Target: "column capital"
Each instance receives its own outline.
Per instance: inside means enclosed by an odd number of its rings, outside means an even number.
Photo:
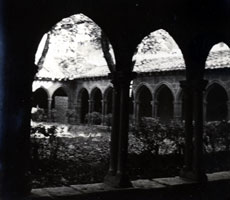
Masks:
[[[140,104],[140,101],[138,100],[133,100],[133,103],[136,104]]]
[[[207,87],[208,81],[203,79],[198,79],[200,80],[184,80],[180,81],[180,87],[183,89],[193,89],[202,91],[205,90],[206,85]]]
[[[115,71],[117,72],[112,72],[108,74],[108,76],[111,80],[111,82],[112,82],[114,86],[127,86],[127,85],[129,86],[131,79],[132,81],[135,77],[136,78],[137,73],[136,72],[122,71]]]

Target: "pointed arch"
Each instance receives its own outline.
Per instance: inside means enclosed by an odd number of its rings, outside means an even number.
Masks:
[[[69,103],[69,99],[65,89],[62,87],[60,87],[56,89],[52,96],[52,102],[51,107],[53,111],[53,121],[64,123],[66,123],[67,118],[66,117],[67,112]]]
[[[142,88],[144,87],[145,89],[145,87],[148,88],[149,92],[150,90],[151,95],[154,95],[153,94],[153,89],[152,88],[148,83],[144,82],[143,82],[139,84],[136,88],[134,92],[135,98],[135,100],[139,99],[140,93]],[[153,96],[152,96],[152,100],[153,98]]]
[[[206,101],[207,105],[206,112],[206,120],[209,121],[217,121],[226,120],[228,116],[228,109],[227,102],[229,99],[226,91],[224,87],[217,83],[213,83],[207,88]]]
[[[151,90],[144,84],[142,84],[138,89],[136,93],[136,98],[135,98],[139,105],[138,113],[137,114],[139,120],[142,117],[151,117],[152,115],[152,102],[153,98]]]
[[[174,113],[174,104],[173,106],[174,100],[174,96],[172,90],[166,85],[164,84],[157,88],[155,95],[155,104],[157,105],[156,114],[159,119],[163,122],[167,122],[166,123],[173,119]]]
[[[224,42],[220,42],[212,46],[212,48],[210,50],[206,60],[206,69],[210,69],[223,68],[230,67],[230,66],[225,65],[229,63],[230,63],[230,50],[229,46],[225,43]]]
[[[86,115],[88,114],[89,110],[88,111],[89,107],[89,94],[86,88],[81,88],[81,89],[78,94],[78,99],[79,111],[80,123],[86,123]]]
[[[49,95],[47,94],[49,94],[46,88],[42,87],[41,87],[37,89],[33,92],[32,99],[32,107],[36,107],[38,106],[40,108],[44,109],[46,112],[48,108],[48,101]]]
[[[102,94],[101,90],[97,87],[95,87],[91,92],[90,99],[92,102],[92,112],[97,112],[102,113]]]
[[[109,73],[111,69],[109,69],[110,63],[115,63],[114,54],[113,49],[108,37],[103,34],[101,34],[103,31],[94,21],[83,13],[80,13],[64,18],[58,22],[45,34],[41,40],[36,53],[35,58],[35,64],[38,65],[38,71],[36,75],[39,78],[47,78],[56,79],[60,80],[68,78],[72,79],[82,77],[89,77],[105,75]],[[103,49],[98,47],[101,45],[101,40],[107,40],[103,44]],[[59,37],[61,36],[66,39],[64,41]],[[73,71],[79,72],[74,74]],[[57,46],[61,46],[61,48],[57,48]],[[68,49],[71,45],[71,50]],[[55,68],[51,66],[58,66]],[[60,31],[64,29],[66,31]],[[84,65],[86,61],[87,65]],[[77,70],[72,70],[75,68]],[[103,50],[106,48],[106,51]]]
[[[103,98],[106,103],[105,106],[106,106],[105,110],[105,114],[111,114],[112,112],[113,93],[113,87],[109,86],[105,91],[104,94],[104,98]]]
[[[151,32],[148,36],[144,37],[140,44],[137,47],[137,53],[133,56],[133,60],[137,61],[136,62],[134,67],[134,71],[139,72],[163,71],[168,71],[172,70],[185,69],[185,64],[182,52],[177,43],[176,43],[174,39],[166,30],[162,29],[158,29],[153,32]]]

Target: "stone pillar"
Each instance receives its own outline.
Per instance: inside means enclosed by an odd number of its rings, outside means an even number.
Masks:
[[[47,99],[48,103],[48,108],[47,113],[48,121],[52,121],[51,111],[52,107],[52,98],[49,98]]]
[[[185,173],[190,172],[192,169],[192,164],[193,158],[192,154],[193,150],[193,110],[192,91],[192,89],[187,82],[188,81],[180,81],[180,85],[183,91],[184,96],[184,100],[185,118],[185,148],[184,153],[185,151],[184,160],[184,167],[181,173],[181,176],[184,177],[185,175]]]
[[[195,174],[195,179],[200,181],[207,180],[203,167],[203,92],[208,82],[209,81],[204,80],[194,81],[193,91],[194,111],[194,120],[195,124],[194,125],[194,149],[193,160],[194,158],[193,165],[193,170]]]
[[[94,101],[92,100],[88,100],[88,114],[92,113],[93,111],[94,105]],[[88,124],[91,124],[91,119],[92,118],[88,117]]]
[[[203,119],[205,123],[207,119],[207,102],[205,98],[203,101]]]
[[[118,153],[117,174],[117,178],[119,181],[119,186],[122,187],[128,187],[132,186],[132,185],[127,174],[127,167],[128,145],[128,141],[129,121],[129,106],[126,105],[129,105],[129,93],[130,83],[133,78],[135,75],[135,73],[121,73],[123,72],[119,73],[120,92],[120,116],[119,137]]]
[[[107,112],[107,100],[101,100],[102,107],[102,111],[101,116],[102,117],[101,122],[102,125],[105,125],[105,116]]]
[[[178,101],[174,101],[174,110],[173,108],[174,114],[174,120],[179,121],[181,120],[182,116],[182,102],[177,100]]]
[[[154,118],[158,119],[156,118],[158,118],[157,113],[158,115],[158,101],[155,101],[154,103],[153,110],[153,114],[154,112],[153,117]]]
[[[115,72],[109,75],[112,79],[113,86],[113,112],[111,140],[110,153],[110,165],[109,172],[105,178],[105,183],[111,186],[116,187],[130,187],[131,183],[128,177],[127,172],[127,167],[128,143],[128,139],[129,117],[129,102],[129,90],[130,82],[136,73]]]
[[[152,118],[155,118],[155,103],[152,99],[151,103],[152,109]]]
[[[138,100],[134,100],[136,101],[133,101],[134,109],[134,120],[135,124],[138,124],[140,121],[140,102]]]
[[[198,181],[206,181],[206,176],[202,168],[203,137],[203,91],[206,87],[207,81],[203,80],[193,80],[191,81],[182,81],[180,82],[183,92],[184,96],[185,110],[185,156],[184,167],[181,172],[181,177],[190,179]]]
[[[116,187],[118,184],[116,178],[117,167],[118,149],[119,126],[120,120],[120,112],[119,108],[120,102],[120,88],[119,83],[117,79],[116,73],[111,73],[110,75],[109,73],[109,78],[112,79],[113,88],[113,92],[112,111],[112,129],[111,133],[110,152],[110,157],[109,170],[104,180],[105,183],[111,186],[112,186]]]

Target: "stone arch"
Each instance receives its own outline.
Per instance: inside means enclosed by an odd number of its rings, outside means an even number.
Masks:
[[[139,113],[137,113],[138,117],[138,118],[145,117],[151,117],[152,115],[152,101],[153,99],[151,90],[149,89],[150,88],[144,85],[146,84],[142,84],[142,86],[138,88],[136,95],[136,101],[138,102],[139,106]]]
[[[92,102],[92,112],[97,112],[102,113],[102,94],[101,90],[97,87],[95,88],[91,91],[90,99]]]
[[[174,104],[173,106],[174,100],[174,96],[172,90],[166,85],[164,84],[159,87],[158,88],[155,93],[155,102],[157,106],[156,113],[157,118],[159,118],[161,122],[166,122],[166,123],[173,119],[174,111]]]
[[[176,94],[174,92],[173,87],[172,89],[171,84],[165,81],[163,81],[158,84],[156,86],[154,90],[154,94],[153,95],[155,101],[157,98],[157,94],[159,90],[163,87],[167,87],[169,89],[173,96],[173,100],[174,102],[176,98]]]
[[[82,88],[79,93],[78,96],[79,111],[80,123],[86,123],[86,115],[88,114],[89,110],[89,94],[86,88]]]
[[[38,106],[40,108],[44,109],[46,112],[48,108],[48,102],[49,94],[46,88],[42,87],[41,87],[37,89],[33,92],[32,99],[32,107],[36,107]]]
[[[185,120],[185,102],[184,97],[183,90],[180,88],[176,95],[176,97],[175,101],[177,101],[179,103],[180,107],[180,118],[181,120]]]
[[[150,33],[142,39],[141,43],[137,46],[137,51],[133,58],[136,62],[134,66],[134,71],[139,72],[144,72],[152,70],[153,71],[161,71],[168,70],[173,68],[176,70],[181,69],[185,69],[185,64],[183,55],[181,50],[178,44],[173,36],[168,32],[164,29],[159,29]],[[165,59],[165,58],[169,59],[173,57],[177,57],[179,60],[179,65],[178,63],[171,66],[165,65],[166,62],[155,62],[153,61],[160,60],[159,58]],[[152,61],[148,62],[145,62],[145,59],[149,59],[150,57]]]
[[[89,13],[85,14],[85,13],[80,12],[75,14],[68,13],[71,15],[67,16],[61,16],[63,17],[61,20],[53,22],[53,24],[48,24],[50,25],[49,29],[47,26],[47,33],[44,33],[43,38],[41,38],[40,43],[38,46],[37,52],[35,58],[35,64],[38,65],[38,75],[40,70],[42,69],[42,64],[44,64],[45,59],[43,59],[39,60],[38,51],[40,55],[41,50],[39,51],[39,47],[45,44],[50,42],[44,42],[42,44],[42,40],[46,40],[45,38],[49,39],[52,35],[49,34],[51,29],[51,26],[55,31],[55,27],[59,27],[56,29],[60,29],[63,27],[71,28],[75,26],[80,26],[86,22],[90,24],[90,26],[93,26],[96,31],[94,29],[93,34],[89,33],[90,37],[101,37],[102,27],[98,25],[98,24],[95,20],[97,19],[95,19],[90,18],[93,16],[89,16],[88,17]],[[108,66],[103,56],[101,56],[102,61],[103,59],[103,64],[100,65],[106,68],[105,70],[97,70],[93,71],[94,72],[89,75],[93,76],[91,75],[99,76],[101,72],[105,74],[103,75],[107,75],[110,71]],[[51,74],[51,77],[47,77],[53,79],[58,78],[56,79],[62,80],[68,78],[68,67],[72,65],[73,64],[66,62],[61,62],[60,67],[62,64],[65,68],[65,75],[63,76],[57,77],[53,77]],[[78,74],[79,74],[83,77],[88,77],[88,76],[87,72],[92,71],[89,65],[89,70],[82,70],[81,73],[74,74],[70,74],[72,80],[74,78],[79,78]],[[115,57],[112,55],[114,54],[112,46],[108,37],[104,33],[103,37],[106,37],[107,41],[108,41],[110,53],[112,54],[111,58]],[[47,54],[48,52],[47,48],[45,46],[43,53]],[[55,69],[51,67],[46,71],[51,71],[51,72]],[[43,73],[41,73],[41,77],[44,73],[47,74],[43,70]],[[101,38],[97,38],[93,40],[95,41]],[[70,41],[69,45],[74,42]],[[62,18],[59,15],[58,19]],[[75,58],[71,56],[72,60]],[[86,50],[84,48],[82,52]],[[59,54],[59,51],[55,52]],[[91,55],[89,54],[84,54],[87,55]],[[45,58],[48,56],[44,56]],[[76,66],[80,66],[82,65],[78,65]],[[40,63],[41,60],[43,61]],[[79,30],[78,35],[80,31]],[[58,55],[55,56],[58,57]],[[59,24],[62,23],[64,24]],[[65,48],[64,46],[63,49]]]
[[[111,114],[112,112],[112,108],[113,92],[113,88],[110,86],[105,90],[104,95],[104,101],[107,102],[103,105],[105,105],[105,114]]]
[[[143,87],[149,88],[148,89],[150,92],[152,96],[153,94],[153,90],[149,84],[144,82],[143,82],[139,84],[136,88],[134,92],[135,98],[136,101],[139,97],[141,90],[142,86]],[[153,99],[153,96],[152,97]]]
[[[212,46],[210,50],[209,51],[208,55],[206,59],[205,65],[206,69],[213,69],[218,68],[222,65],[223,66],[222,62],[224,61],[222,60],[228,60],[229,58],[230,50],[229,46],[225,43],[223,42],[219,42]],[[218,66],[217,64],[218,62]]]
[[[217,83],[213,83],[207,88],[207,92],[206,97],[205,99],[207,104],[206,107],[206,120],[209,121],[215,121],[226,120],[228,116],[228,108],[227,103],[228,99],[229,99],[225,88],[221,85]]]
[[[65,89],[62,87],[60,87],[56,89],[52,96],[52,102],[51,106],[52,110],[52,117],[53,121],[54,121],[62,123],[66,123],[67,118],[66,116],[68,108],[68,103],[69,99]]]

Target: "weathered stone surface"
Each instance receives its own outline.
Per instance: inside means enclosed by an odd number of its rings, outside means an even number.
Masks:
[[[167,178],[158,178],[153,180],[156,181],[158,183],[168,186],[175,186],[179,185],[192,184],[196,182],[192,181],[186,180],[179,178],[181,177],[171,177]]]
[[[142,179],[140,180],[132,181],[133,187],[136,188],[148,189],[155,188],[164,188],[165,186],[154,181],[144,179],[144,180]]]
[[[91,184],[77,185],[73,185],[69,186],[71,187],[78,191],[82,193],[88,193],[99,192],[111,190],[111,188],[102,183],[94,183],[96,184]]]
[[[60,196],[58,197],[62,196],[65,197],[78,195],[81,194],[79,191],[72,189],[74,188],[68,187],[55,187],[53,188],[44,188],[45,191],[52,196],[56,197]]]
[[[210,174],[207,174],[208,178],[208,181],[213,181],[226,180],[230,180],[230,171],[226,171],[222,172],[218,172]]]
[[[33,199],[46,200],[53,199],[51,195],[44,189],[34,189],[31,191],[31,195],[27,198],[28,200]]]

